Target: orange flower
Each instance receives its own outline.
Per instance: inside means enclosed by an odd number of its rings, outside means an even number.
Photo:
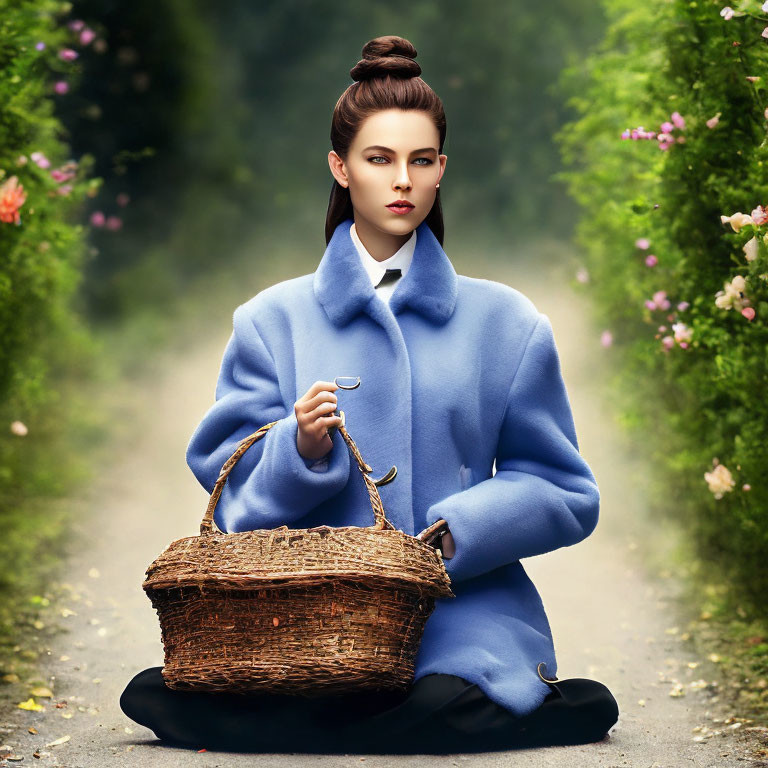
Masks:
[[[26,194],[22,185],[18,184],[18,178],[12,175],[7,181],[0,186],[0,221],[7,223],[14,223],[18,224],[20,220],[19,209],[26,200]]]

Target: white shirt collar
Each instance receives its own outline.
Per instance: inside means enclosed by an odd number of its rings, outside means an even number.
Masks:
[[[411,264],[416,243],[417,235],[415,228],[409,239],[390,257],[382,261],[378,261],[372,257],[360,240],[353,222],[350,228],[350,234],[372,283],[375,287],[389,268],[401,268],[401,278],[405,276]]]

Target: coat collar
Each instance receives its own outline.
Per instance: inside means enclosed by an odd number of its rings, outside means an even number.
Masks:
[[[389,301],[390,308],[395,315],[406,305],[439,325],[446,322],[453,312],[458,294],[458,279],[453,266],[428,225],[424,221],[416,228],[417,238],[411,266],[398,283]],[[354,219],[347,218],[337,226],[314,276],[313,291],[335,326],[343,326],[362,310],[371,313],[371,305],[377,295],[349,233]]]

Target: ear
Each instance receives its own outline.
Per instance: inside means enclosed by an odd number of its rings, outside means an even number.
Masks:
[[[333,149],[329,153],[328,158],[329,166],[332,174],[339,184],[344,187],[348,187],[349,183],[346,172],[346,168],[344,162],[338,154]]]
[[[440,169],[440,173],[436,182],[439,183],[444,173],[447,160],[447,155],[441,154],[437,157],[439,157]]]

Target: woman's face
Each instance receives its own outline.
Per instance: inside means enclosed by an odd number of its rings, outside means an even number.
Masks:
[[[439,132],[425,111],[390,109],[374,113],[364,121],[350,147],[346,162],[334,151],[329,152],[329,165],[334,176],[341,185],[349,188],[357,230],[400,236],[408,235],[426,218],[434,203],[437,191],[436,186],[443,174],[447,156],[438,154]],[[406,200],[414,206],[403,213],[399,213],[386,206],[398,200]]]

